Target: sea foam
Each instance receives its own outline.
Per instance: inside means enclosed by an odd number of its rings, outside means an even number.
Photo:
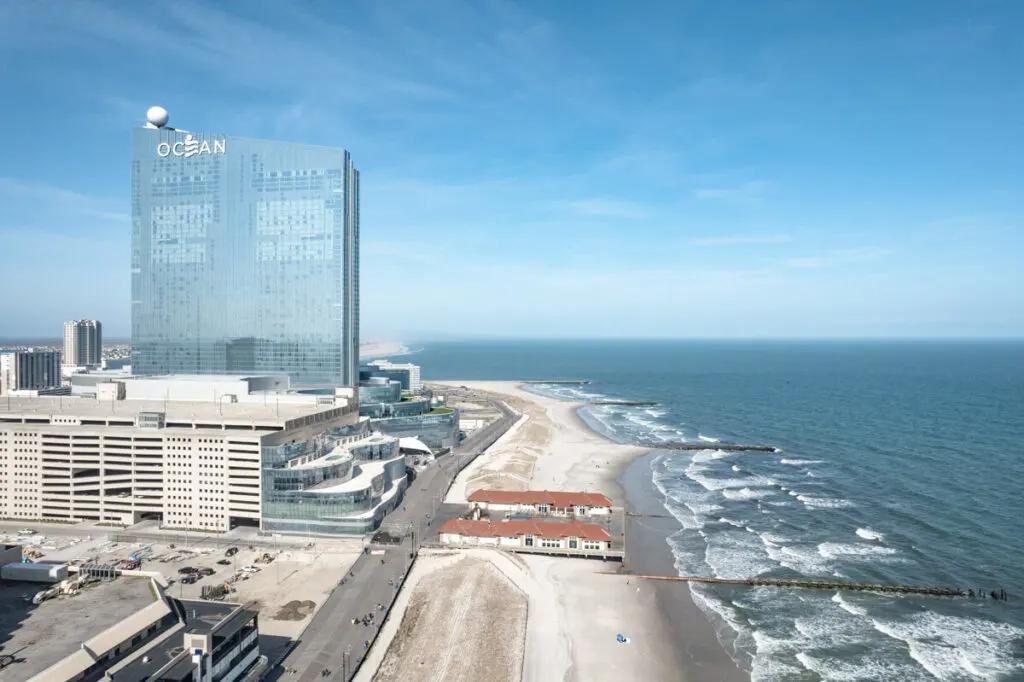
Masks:
[[[884,541],[884,534],[875,531],[869,528],[856,528],[856,535],[867,540],[873,540],[881,542]]]

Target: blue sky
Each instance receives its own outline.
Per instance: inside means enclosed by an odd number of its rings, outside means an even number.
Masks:
[[[1024,48],[1024,2],[864,1],[464,2],[453,0],[305,2],[34,3],[0,0],[0,266],[7,294],[0,298],[0,337],[58,335],[63,319],[96,316],[113,336],[128,334],[129,132],[153,103],[168,108],[173,126],[236,135],[346,147],[362,172],[363,336],[719,337],[1024,336]]]

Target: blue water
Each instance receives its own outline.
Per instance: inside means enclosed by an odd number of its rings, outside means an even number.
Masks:
[[[707,441],[710,449],[697,452],[659,451],[652,460],[652,478],[683,528],[668,540],[680,573],[722,576],[839,577],[863,581],[1008,590],[1010,602],[750,588],[692,588],[696,602],[708,613],[728,651],[758,680],[1024,680],[1024,457],[1024,342],[547,342],[428,343],[408,359],[422,365],[425,379],[589,379],[594,383],[580,388],[547,386],[539,389],[570,400],[584,395],[659,402],[656,408],[588,407],[585,418],[608,435],[625,442],[660,440]],[[712,439],[778,445],[781,454],[716,452]]]

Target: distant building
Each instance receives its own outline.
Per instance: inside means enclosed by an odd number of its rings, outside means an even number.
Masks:
[[[374,360],[363,366],[361,373],[361,378],[379,377],[396,380],[401,383],[402,389],[415,393],[420,393],[423,388],[419,366],[412,363],[393,363],[387,360]]]
[[[63,348],[63,364],[68,366],[87,367],[100,366],[102,359],[102,324],[95,320],[77,320],[64,323]]]
[[[26,350],[0,353],[0,395],[11,395],[21,391],[47,392],[61,387],[61,353],[57,351],[44,351]]]
[[[496,522],[481,520],[451,519],[443,524],[438,531],[439,542],[448,545],[493,546],[508,549],[559,549],[582,553],[607,551],[611,549],[611,534],[601,526],[574,521],[569,523],[553,522],[540,522],[532,520],[515,520]]]
[[[302,394],[291,392],[287,376],[181,376],[167,377],[125,377],[93,384],[92,397],[12,399],[0,401],[0,517],[29,520],[92,521],[134,524],[145,518],[158,518],[164,527],[225,531],[237,525],[258,525],[262,530],[330,534],[371,532],[402,499],[407,480],[398,438],[375,432],[369,419],[359,419],[351,388],[328,394]]]
[[[181,131],[168,127],[165,116],[132,131],[131,191],[132,195],[131,353],[133,372],[140,375],[250,373],[288,374],[295,384],[356,387],[359,379],[359,174],[345,149]]]
[[[546,491],[518,491],[478,490],[469,495],[468,500],[474,507],[487,511],[580,517],[585,516],[607,516],[611,514],[612,501],[606,496],[598,493]]]

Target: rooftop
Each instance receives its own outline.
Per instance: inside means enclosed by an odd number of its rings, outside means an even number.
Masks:
[[[113,419],[134,420],[139,412],[164,412],[168,422],[197,420],[215,424],[230,421],[254,421],[281,424],[288,420],[336,409],[336,405],[317,405],[310,403],[299,403],[277,402],[269,395],[266,402],[241,402],[129,400],[101,401],[88,397],[54,396],[34,397],[11,397],[0,400],[0,419],[7,417],[50,417],[51,415],[89,419]]]
[[[112,682],[142,682],[168,664],[177,661],[171,671],[180,671],[182,677],[192,666],[190,657],[183,655],[184,633],[208,633],[216,631],[219,635],[230,637],[252,619],[252,613],[239,604],[199,601],[177,601],[179,615],[184,617],[184,623],[177,624],[142,650],[125,664],[111,671]]]
[[[488,490],[474,491],[468,498],[468,502],[481,502],[497,504],[546,504],[556,508],[566,508],[578,506],[595,507],[612,507],[612,502],[607,496],[597,493],[549,491],[510,491]]]
[[[155,602],[156,596],[150,586],[150,580],[139,578],[94,584],[80,591],[76,596],[50,599],[37,606],[31,604],[32,595],[48,586],[39,584],[0,582],[0,645],[3,654],[12,654],[23,660],[0,670],[0,682],[20,682],[30,678],[78,651],[83,643]]]
[[[438,533],[455,534],[476,537],[517,537],[523,535],[531,535],[537,537],[560,538],[576,537],[589,540],[611,541],[611,535],[606,529],[594,524],[586,524],[576,521],[567,523],[551,522],[540,522],[533,520],[512,520],[500,522],[481,520],[451,519],[439,528]]]

